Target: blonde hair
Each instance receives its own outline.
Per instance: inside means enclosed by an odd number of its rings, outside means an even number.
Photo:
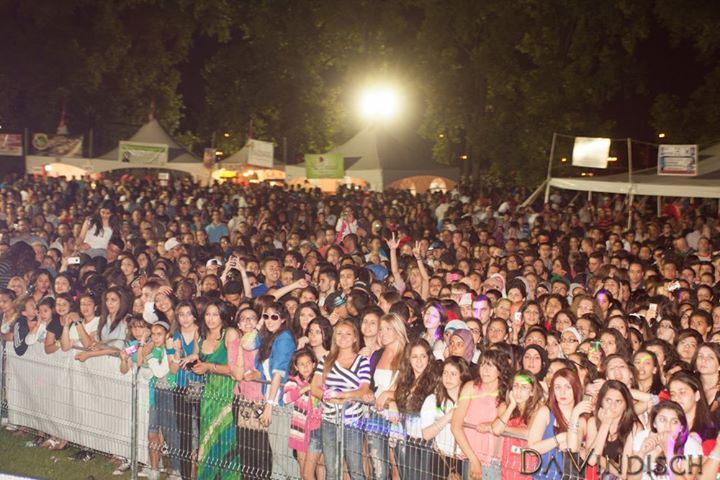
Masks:
[[[405,324],[402,318],[398,315],[394,313],[388,313],[380,317],[380,325],[385,321],[395,333],[399,344],[397,352],[391,363],[392,370],[398,370],[402,359],[403,353],[409,341]]]

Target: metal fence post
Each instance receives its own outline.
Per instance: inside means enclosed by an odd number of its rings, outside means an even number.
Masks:
[[[132,370],[131,405],[131,433],[130,455],[131,473],[130,478],[133,480],[138,480],[138,449],[139,445],[138,438],[138,415],[139,411],[138,406],[138,381],[137,383],[139,367],[134,367]]]
[[[337,463],[337,470],[338,478],[344,478],[344,432],[345,426],[344,422],[345,412],[345,404],[340,405],[340,420],[338,428],[339,428],[339,447],[336,461]]]
[[[9,406],[6,402],[6,360],[5,349],[6,343],[4,340],[0,340],[0,424],[6,416],[9,424]]]

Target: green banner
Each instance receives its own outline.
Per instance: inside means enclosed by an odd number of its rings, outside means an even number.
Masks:
[[[319,155],[311,154],[305,154],[306,177],[309,179],[320,179],[325,178],[340,179],[344,178],[344,157],[340,154],[323,154]]]

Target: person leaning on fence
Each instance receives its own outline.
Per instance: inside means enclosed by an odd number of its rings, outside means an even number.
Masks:
[[[488,350],[480,357],[477,380],[465,384],[462,388],[456,409],[452,419],[452,431],[459,446],[467,460],[470,478],[500,478],[499,456],[502,450],[502,439],[492,432],[492,423],[506,407],[504,400],[510,379],[510,359],[507,354],[499,350]]]
[[[543,405],[544,395],[543,389],[536,377],[529,370],[520,370],[513,376],[511,388],[508,392],[506,403],[507,407],[498,416],[492,424],[492,430],[496,435],[509,434],[509,438],[504,438],[501,458],[503,462],[501,476],[502,480],[520,480],[528,477],[520,473],[522,465],[521,453],[527,447],[528,425],[542,403]],[[532,458],[526,462],[529,470],[534,469],[535,465]]]
[[[421,422],[421,409],[426,398],[434,391],[438,381],[439,373],[439,366],[435,360],[429,343],[423,339],[419,339],[407,344],[399,368],[399,372],[390,409],[399,412],[405,435],[404,441],[398,442],[394,450],[401,480],[407,480],[428,475],[430,471],[432,452],[428,442],[423,440]]]
[[[203,312],[199,339],[195,350],[197,357],[191,357],[191,361],[198,360],[192,368],[193,373],[206,376],[205,387],[202,394],[200,414],[200,441],[198,457],[198,480],[229,480],[237,478],[239,466],[242,460],[237,458],[236,443],[236,430],[232,412],[234,380],[231,376],[235,367],[240,338],[237,331],[230,326],[231,320],[228,305],[217,299],[209,299]]]
[[[199,412],[200,391],[204,378],[190,371],[192,365],[188,363],[195,351],[195,346],[199,336],[198,315],[194,304],[189,301],[180,301],[176,308],[177,328],[173,336],[174,349],[175,353],[171,358],[170,369],[176,376],[175,410],[180,444],[179,456],[180,460],[180,473],[183,480],[188,480],[192,478],[194,462],[198,448],[199,432]]]
[[[302,479],[314,479],[320,452],[322,448],[321,439],[317,438],[314,445],[310,445],[313,441],[313,432],[320,428],[322,417],[322,413],[318,400],[310,395],[311,385],[317,364],[317,360],[311,349],[300,349],[293,356],[290,376],[284,388],[284,403],[292,406],[291,426],[288,441],[288,446],[295,451]]]
[[[360,335],[355,323],[349,320],[341,320],[335,325],[331,350],[327,357],[319,361],[311,386],[313,397],[323,400],[322,444],[327,479],[340,479],[336,461],[339,453],[343,455],[347,465],[348,472],[352,480],[364,480],[363,461],[363,444],[361,431],[362,419],[366,409],[361,400],[370,393],[370,367],[367,358],[358,354],[360,347]],[[343,445],[343,452],[338,452],[339,444]],[[338,435],[343,432],[342,443]]]
[[[284,306],[277,302],[271,302],[265,306],[261,315],[262,325],[257,341],[259,351],[256,360],[255,367],[260,375],[260,380],[267,382],[262,385],[263,394],[265,399],[265,405],[260,418],[261,422],[268,430],[268,439],[272,454],[273,476],[299,476],[297,464],[292,458],[292,453],[287,444],[287,439],[283,437],[284,432],[290,431],[290,413],[284,406],[283,395],[283,383],[287,381],[290,369],[292,356],[296,349],[296,345],[290,329],[290,317]]]
[[[171,341],[168,345],[168,334],[170,327],[166,322],[160,321],[152,325],[150,341],[137,349],[137,362],[148,367],[141,370],[146,378],[149,378],[149,399],[150,413],[148,423],[148,434],[150,469],[147,473],[150,480],[158,480],[160,475],[159,469],[161,453],[163,446],[167,441],[170,448],[175,447],[168,440],[175,419],[172,390],[175,384],[175,375],[170,370],[169,356],[173,356],[175,352]],[[171,469],[170,474],[173,478],[177,478],[177,472]]]
[[[380,319],[380,328],[379,332],[381,348],[372,355],[369,360],[372,379],[371,386],[373,393],[374,406],[368,419],[365,428],[367,436],[368,452],[372,466],[372,478],[376,480],[387,480],[391,474],[389,434],[391,430],[391,423],[388,417],[390,404],[394,396],[394,392],[404,351],[408,341],[407,333],[402,319],[396,314],[390,313],[383,315]],[[393,416],[397,422],[397,410]]]

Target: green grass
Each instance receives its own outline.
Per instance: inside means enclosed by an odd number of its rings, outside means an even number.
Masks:
[[[25,447],[26,442],[33,440],[34,436],[27,434],[17,434],[0,428],[0,473],[8,473],[41,479],[56,480],[82,480],[93,479],[97,480],[112,479],[128,479],[130,475],[112,477],[112,472],[116,467],[109,462],[109,458],[99,454],[92,460],[88,462],[73,460],[71,456],[78,452],[78,448],[68,447],[60,451],[53,451],[40,447]]]

